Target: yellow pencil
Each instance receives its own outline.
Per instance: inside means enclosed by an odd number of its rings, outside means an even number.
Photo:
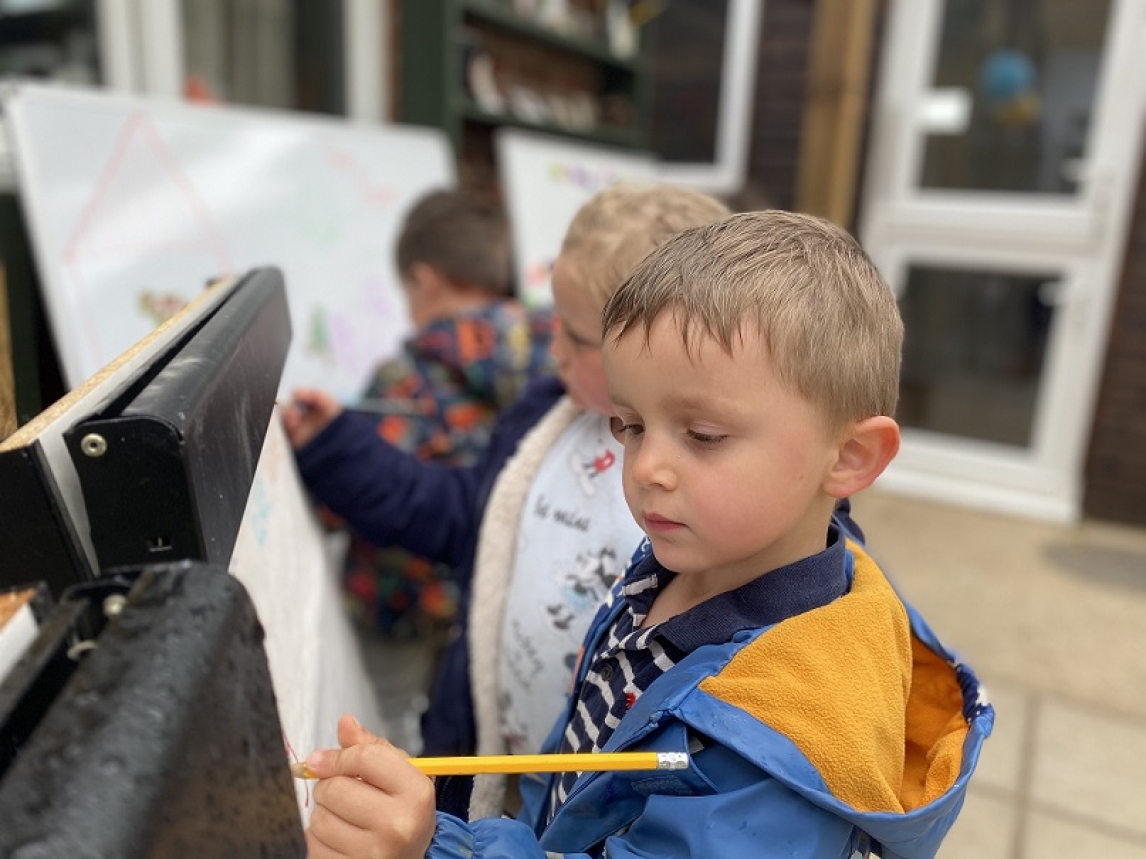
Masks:
[[[409,762],[428,776],[471,775],[490,773],[543,773],[568,771],[669,770],[687,769],[691,764],[688,753],[674,752],[603,752],[595,753],[540,754],[528,755],[500,755],[408,758]],[[318,779],[303,762],[289,764],[293,777],[304,779]]]

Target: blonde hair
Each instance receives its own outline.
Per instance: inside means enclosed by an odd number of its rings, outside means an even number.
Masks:
[[[562,264],[569,268],[580,286],[603,305],[642,258],[682,230],[714,222],[728,215],[729,211],[723,203],[703,193],[671,185],[620,183],[601,190],[578,210],[567,230],[561,250]]]
[[[819,408],[833,432],[852,422],[878,415],[893,416],[898,395],[903,328],[895,298],[869,257],[850,234],[824,219],[785,211],[770,210],[734,215],[718,223],[682,232],[644,259],[606,304],[602,320],[606,340],[619,338],[635,327],[647,336],[652,322],[666,311],[672,312],[690,353],[702,337],[709,336],[730,354],[750,323],[760,332],[781,382]]]

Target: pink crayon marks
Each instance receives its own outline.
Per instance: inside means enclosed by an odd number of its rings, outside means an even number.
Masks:
[[[66,286],[84,330],[80,332],[85,362],[98,368],[154,328],[160,317],[181,307],[180,297],[189,298],[204,287],[208,279],[231,272],[230,254],[196,189],[148,119],[139,111],[129,116],[61,254]],[[169,283],[171,270],[187,271],[187,282],[181,285]]]
[[[352,187],[359,190],[362,196],[371,204],[386,207],[394,205],[398,200],[400,195],[396,189],[387,184],[376,181],[370,174],[366,166],[361,160],[329,139],[322,144],[327,156],[336,169],[347,177]]]
[[[330,138],[320,139],[321,155],[330,169],[330,185],[323,189],[324,211],[308,218],[300,228],[307,230],[306,240],[322,244],[351,262],[332,279],[328,290],[312,293],[298,310],[300,348],[309,365],[321,367],[322,385],[333,392],[356,393],[379,361],[395,353],[409,326],[406,308],[392,271],[391,248],[387,230],[396,231],[399,205],[406,199],[406,192],[385,178],[387,172]]]
[[[551,277],[555,261],[554,257],[548,257],[527,265],[527,282],[530,287],[538,287],[548,284]]]
[[[396,300],[397,290],[388,287],[380,275],[364,278],[346,304],[340,307],[314,305],[306,322],[304,348],[307,353],[350,378],[361,379],[368,375],[386,350],[381,348],[380,332],[400,330],[406,313]]]

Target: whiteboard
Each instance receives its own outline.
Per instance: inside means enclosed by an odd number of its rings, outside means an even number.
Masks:
[[[314,749],[337,748],[337,722],[342,713],[352,713],[366,728],[384,737],[390,727],[382,721],[371,682],[344,604],[341,580],[341,556],[335,553],[307,497],[276,407],[271,419],[228,569],[246,587],[265,631],[264,643],[282,729],[286,757],[293,762],[301,761]],[[296,796],[304,826],[313,811],[312,782],[295,781]]]
[[[654,181],[658,178],[657,161],[651,156],[617,149],[574,142],[556,136],[510,128],[498,128],[494,134],[499,171],[503,183],[514,248],[516,279],[519,297],[529,306],[547,306],[551,301],[550,273],[569,224],[581,206],[601,189],[622,181]]]
[[[393,355],[411,327],[393,260],[393,247],[405,210],[427,190],[457,186],[453,157],[446,136],[436,129],[356,124],[341,120],[283,112],[213,107],[56,86],[19,84],[4,92],[3,109],[18,187],[65,381],[74,387],[128,348],[218,277],[270,265],[284,272],[294,336],[280,388],[321,387],[345,402],[357,398],[376,363]]]

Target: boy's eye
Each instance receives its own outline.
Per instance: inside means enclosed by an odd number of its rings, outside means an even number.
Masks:
[[[571,330],[567,323],[563,322],[560,317],[556,317],[554,323],[556,333],[560,336],[564,337],[574,349],[581,350],[601,349],[600,344],[590,341]]]
[[[718,434],[711,434],[690,430],[687,433],[692,440],[705,445],[715,445],[725,440],[729,436]]]
[[[614,416],[610,418],[610,430],[615,439],[623,443],[627,437],[639,434],[642,428],[639,424],[631,423],[627,423],[619,417]]]

